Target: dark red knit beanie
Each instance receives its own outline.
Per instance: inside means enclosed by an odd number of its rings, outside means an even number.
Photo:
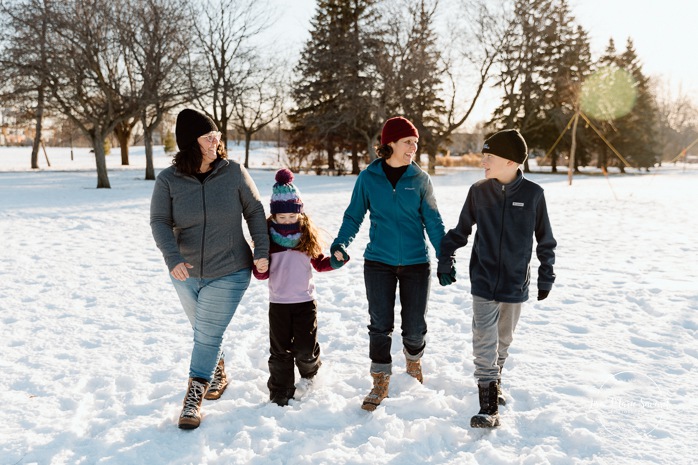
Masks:
[[[419,138],[418,130],[416,128],[410,121],[403,117],[394,117],[387,120],[382,128],[381,137],[381,144],[385,145],[391,142],[395,142],[403,138],[410,137],[414,137]]]

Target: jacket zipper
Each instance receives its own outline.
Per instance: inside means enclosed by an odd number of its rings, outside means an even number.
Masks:
[[[200,273],[202,279],[204,276],[204,267],[205,245],[206,225],[207,221],[206,208],[205,183],[208,179],[207,177],[202,184],[201,182],[202,201],[203,213],[204,216],[203,221],[203,226],[201,244],[201,254]]]
[[[502,258],[502,248],[504,225],[506,202],[506,186],[502,185],[501,192],[503,196],[502,210],[501,215],[501,222],[499,244],[498,267],[498,271],[496,283],[493,292],[494,293],[493,300],[497,301],[496,294],[499,282],[501,276]]]

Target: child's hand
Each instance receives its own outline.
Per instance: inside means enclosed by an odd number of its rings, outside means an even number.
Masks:
[[[439,258],[437,270],[437,275],[439,282],[441,286],[446,286],[452,284],[456,282],[456,278],[455,259],[451,258]]]
[[[549,290],[540,290],[539,288],[538,293],[537,300],[539,301],[543,300],[547,298],[550,292]]]
[[[343,244],[335,244],[331,246],[330,252],[332,257],[330,258],[340,261],[340,262],[349,260],[349,256]]]
[[[254,265],[258,272],[263,273],[265,273],[268,269],[269,262],[267,258],[262,258],[260,259],[254,260]]]
[[[455,266],[452,266],[450,272],[448,273],[437,273],[437,276],[439,280],[440,285],[442,286],[446,286],[452,284],[456,282],[456,273]]]

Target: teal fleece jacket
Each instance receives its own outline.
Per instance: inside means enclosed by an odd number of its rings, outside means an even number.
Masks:
[[[364,258],[394,266],[414,265],[429,262],[428,250],[425,236],[425,230],[434,249],[439,257],[440,244],[445,232],[444,225],[438,210],[430,177],[413,161],[399,180],[394,190],[381,165],[383,159],[377,159],[359,174],[354,187],[350,203],[345,212],[342,224],[333,245],[342,245],[346,248],[354,239],[359,230],[367,211],[370,212],[369,242],[364,253]]]
[[[256,185],[244,167],[233,161],[218,159],[212,173],[202,183],[194,176],[184,175],[171,166],[163,170],[157,177],[152,196],[150,212],[150,223],[153,236],[170,272],[178,263],[187,262],[194,266],[188,272],[192,278],[218,278],[252,266],[253,254],[243,232],[242,219],[246,221],[254,246],[254,259],[269,258],[269,238],[264,210]]]

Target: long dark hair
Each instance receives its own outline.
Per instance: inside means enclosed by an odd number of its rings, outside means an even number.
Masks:
[[[180,173],[187,175],[194,175],[200,171],[203,156],[197,140],[189,149],[181,150],[175,154],[172,163]],[[227,158],[227,153],[222,141],[219,141],[217,151],[218,159]]]

